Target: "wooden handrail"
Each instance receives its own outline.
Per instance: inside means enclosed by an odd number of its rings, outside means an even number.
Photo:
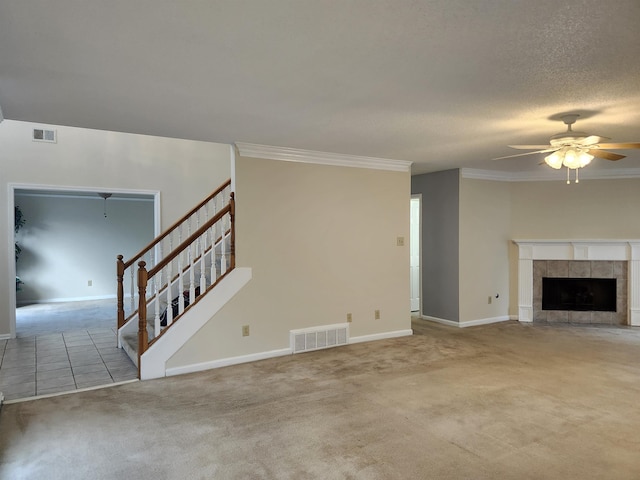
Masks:
[[[184,250],[188,247],[209,228],[216,223],[232,210],[231,203],[233,203],[233,196],[230,200],[230,204],[219,211],[213,218],[208,221],[186,239],[173,249],[173,251],[165,257],[152,268],[148,272],[148,277],[152,277],[155,275],[179,255]]]
[[[147,296],[147,286],[151,280],[180,255],[197,241],[210,229],[229,214],[230,220],[229,228],[224,230],[224,222],[220,237],[212,238],[212,244],[201,251],[195,261],[205,262],[205,256],[209,252],[215,252],[215,246],[229,238],[229,264],[218,278],[217,273],[208,287],[194,298],[193,283],[191,287],[191,303],[185,309],[195,304],[199,298],[211,289],[231,271],[235,268],[235,193],[230,191],[228,203],[187,238],[182,241],[160,261],[149,270],[146,269],[146,262],[142,259],[145,254],[184,222],[189,220],[191,216],[230,185],[230,180],[222,185],[197,206],[185,215],[162,235],[158,237],[129,261],[124,262],[122,254],[117,256],[117,304],[118,328],[122,327],[137,314],[138,320],[138,362],[140,375],[141,356],[157,338],[165,332],[173,323],[168,324],[166,328],[156,332],[154,338],[150,341],[147,329],[147,316],[148,302],[152,301],[159,302],[161,293],[171,288],[171,282],[182,275],[190,268],[194,268],[194,260],[191,259],[191,267],[185,267],[172,278],[168,279],[167,285]],[[124,302],[124,278],[126,269],[132,266],[136,260],[138,268],[137,278],[138,296],[138,309],[125,319]],[[213,253],[211,262],[215,261]],[[158,318],[156,309],[156,323]],[[182,300],[182,294],[178,297]],[[167,308],[173,308],[169,304]]]
[[[123,264],[125,270],[134,264],[136,260],[143,256],[148,251],[154,247],[161,241],[201,208],[208,202],[220,193],[226,188],[231,185],[231,178],[221,185],[212,193],[196,206],[180,218],[159,236],[157,237],[129,260]]]

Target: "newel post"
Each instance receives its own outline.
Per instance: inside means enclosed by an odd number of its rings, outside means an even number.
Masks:
[[[117,325],[118,329],[122,327],[124,323],[124,289],[123,285],[124,269],[123,255],[118,255],[117,258]]]
[[[148,335],[146,326],[147,318],[146,291],[148,276],[146,268],[146,262],[141,260],[138,264],[139,267],[138,272],[138,290],[139,294],[138,317],[139,322],[138,341],[138,355],[139,360],[138,364],[140,367],[140,356],[145,352],[148,347]]]
[[[230,230],[230,270],[235,268],[235,207],[235,193],[231,191],[230,196]]]

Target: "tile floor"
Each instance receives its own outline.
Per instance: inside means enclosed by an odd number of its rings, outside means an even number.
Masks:
[[[93,326],[89,328],[68,330],[64,332],[42,333],[36,335],[20,336],[14,339],[0,340],[0,390],[8,401],[37,395],[57,393],[129,380],[137,379],[137,369],[124,352],[117,345],[115,329],[103,326]]]

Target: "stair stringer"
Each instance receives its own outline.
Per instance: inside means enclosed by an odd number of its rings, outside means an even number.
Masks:
[[[241,268],[237,267],[230,272],[208,293],[184,313],[182,317],[157,339],[140,358],[140,380],[159,378],[166,376],[166,362],[229,301],[252,279],[252,268]]]

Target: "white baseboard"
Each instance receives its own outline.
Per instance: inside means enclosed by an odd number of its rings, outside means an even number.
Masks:
[[[275,350],[221,359],[184,366],[169,368],[166,369],[166,376],[171,376],[197,372],[211,369],[252,362],[265,359],[289,355],[293,354],[290,348],[285,348],[283,349]]]
[[[12,338],[10,334],[0,334],[0,340],[8,340]]]
[[[171,376],[197,372],[212,369],[241,364],[293,354],[291,348],[284,348],[282,349],[274,350],[220,359],[205,362],[166,369],[166,376]],[[349,338],[349,343],[357,343],[373,341],[412,335],[413,331],[410,329],[355,337]]]
[[[413,329],[407,329],[405,330],[401,330],[360,336],[354,337],[349,338],[349,344],[361,343],[380,340],[400,337],[405,336],[409,336],[413,335]]]
[[[471,320],[460,322],[453,321],[430,316],[422,315],[421,318],[427,320],[458,328],[463,328],[475,326],[484,325],[502,322],[512,320],[512,316],[507,315],[505,316],[493,317],[481,319]]]
[[[490,324],[502,322],[512,320],[508,314],[504,316],[492,317],[488,318],[472,320],[461,322],[459,323],[460,328]]]
[[[440,318],[426,315],[421,315],[422,319],[442,324],[449,326],[458,327],[456,328],[460,327],[460,326],[459,322]]]
[[[17,306],[22,306],[36,304],[53,303],[72,302],[87,301],[98,300],[115,299],[116,295],[111,294],[109,295],[90,296],[84,297],[61,297],[45,299],[29,300],[21,300],[17,302]]]

